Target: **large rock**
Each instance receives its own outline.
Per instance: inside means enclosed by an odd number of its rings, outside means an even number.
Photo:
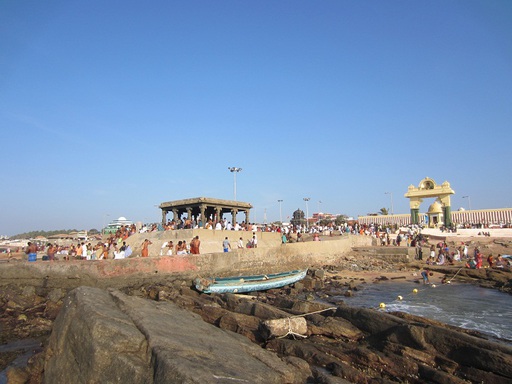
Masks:
[[[45,383],[89,383],[93,382],[118,383],[212,383],[244,382],[259,383],[286,383],[303,382],[304,378],[299,375],[292,365],[288,365],[271,352],[261,348],[240,335],[220,329],[204,322],[199,316],[184,310],[169,302],[157,302],[129,296],[115,290],[107,291],[95,288],[81,287],[70,292],[56,321],[47,351],[45,369]]]
[[[50,338],[46,355],[45,372],[45,382],[50,383],[136,382],[143,383],[150,383],[152,376],[150,370],[150,357],[149,348],[146,338],[137,328],[129,316],[116,306],[111,295],[106,291],[93,288],[82,287],[74,290],[66,297],[62,308],[54,324],[54,328]]]

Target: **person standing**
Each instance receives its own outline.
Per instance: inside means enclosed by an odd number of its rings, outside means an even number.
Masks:
[[[416,250],[417,258],[418,260],[422,260],[423,256],[423,250],[420,242],[418,241],[416,245]]]
[[[482,268],[483,258],[483,257],[482,253],[478,250],[478,252],[476,254],[475,259],[476,265],[476,269],[478,269]]]
[[[167,256],[171,256],[173,255],[173,251],[174,247],[173,241],[169,241],[167,247],[168,248],[166,254]]]
[[[147,239],[146,238],[142,244],[142,253],[141,251],[142,257],[148,257],[149,255],[149,245],[150,245],[153,243]]]
[[[84,241],[83,243],[82,241],[81,245],[82,251],[82,259],[87,259],[87,246]]]
[[[160,252],[160,256],[164,255],[165,250],[168,246],[168,242],[166,241],[162,244]]]
[[[58,248],[50,243],[48,243],[48,247],[47,252],[48,260],[53,261],[55,260],[55,256],[57,249]]]
[[[109,249],[109,247],[107,243],[103,243],[102,246],[102,259],[108,259]]]
[[[238,249],[242,249],[244,248],[243,239],[241,236],[239,240],[238,239],[237,247]]]
[[[430,248],[430,255],[429,259],[427,263],[429,264],[433,264],[435,260],[436,255],[435,246],[432,244]]]
[[[199,254],[200,252],[200,243],[199,236],[197,236],[191,240],[190,244],[190,248],[191,254]]]
[[[28,242],[26,251],[25,251],[28,256],[28,261],[31,262],[35,262],[37,259],[37,247],[34,243]]]
[[[229,249],[231,249],[231,247],[228,237],[225,237],[225,238],[223,242],[223,251],[226,252],[224,253],[229,252]]]
[[[76,247],[76,255],[77,259],[81,260],[82,258],[83,249],[80,243],[78,243]]]

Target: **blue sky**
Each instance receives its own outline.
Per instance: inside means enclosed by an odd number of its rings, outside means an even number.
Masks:
[[[449,181],[456,193],[452,198],[452,209],[468,208],[468,195],[473,209],[512,207],[512,178],[508,167],[512,140],[512,2],[508,1],[163,1],[4,1],[0,3],[0,127],[2,173],[0,234],[9,235],[32,230],[100,228],[105,222],[121,216],[137,221],[158,221],[160,202],[202,196],[233,200],[233,174],[226,169],[231,166],[244,168],[237,176],[237,200],[253,203],[252,219],[259,222],[279,220],[279,198],[284,220],[299,208],[305,210],[304,197],[310,197],[309,213],[319,211],[357,216],[390,207],[390,196],[384,192],[393,192],[394,213],[408,213],[407,187],[428,176],[440,183]],[[420,210],[425,211],[431,202],[425,201]]]

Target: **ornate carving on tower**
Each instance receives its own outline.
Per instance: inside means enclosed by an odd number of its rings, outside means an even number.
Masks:
[[[306,223],[305,215],[303,211],[299,209],[297,209],[297,210],[293,212],[293,219],[291,220],[290,221],[292,225],[297,225],[295,226],[301,225],[305,225]]]

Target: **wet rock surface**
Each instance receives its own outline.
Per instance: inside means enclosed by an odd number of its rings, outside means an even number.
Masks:
[[[387,278],[383,272],[395,271],[409,277],[423,265],[394,263],[381,260],[361,260],[348,257],[337,266],[327,266],[311,269],[308,278],[292,287],[245,295],[228,294],[216,295],[200,294],[191,287],[189,280],[175,280],[166,284],[140,283],[125,287],[122,291],[87,288],[79,288],[70,292],[56,288],[10,286],[1,293],[1,341],[4,346],[16,340],[29,338],[36,341],[23,348],[0,351],[2,369],[10,365],[2,374],[14,382],[62,382],[62,372],[74,372],[74,382],[93,382],[108,377],[110,382],[177,382],[198,382],[186,375],[198,365],[204,365],[207,376],[200,376],[202,382],[229,382],[234,377],[248,382],[321,383],[369,382],[450,383],[466,382],[503,383],[512,381],[512,348],[508,345],[496,342],[474,331],[464,330],[427,319],[401,313],[392,314],[370,309],[354,308],[344,305],[342,298],[348,292],[356,292],[362,286]],[[263,325],[266,320],[285,319],[295,316],[304,317],[308,330],[303,334],[291,331],[285,338],[272,337]],[[468,281],[485,282],[497,289],[510,283],[510,272],[487,270],[461,270],[456,277]],[[219,341],[228,338],[232,343],[226,350],[258,349],[248,358],[257,360],[255,374],[242,368],[237,356],[213,353]],[[375,271],[375,277],[371,279],[345,278],[339,271],[357,269]],[[214,381],[207,367],[217,366],[227,355],[236,365],[225,364],[225,374],[217,374]],[[458,271],[457,267],[438,267],[437,271],[451,277]],[[13,364],[16,358],[28,359],[28,364]],[[242,371],[246,376],[237,376]]]

